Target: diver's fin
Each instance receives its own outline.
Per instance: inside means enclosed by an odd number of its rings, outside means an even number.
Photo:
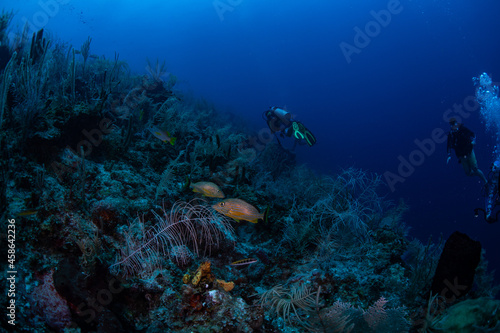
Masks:
[[[309,146],[313,146],[316,142],[316,139],[314,135],[309,131],[307,131],[305,136],[306,140],[306,142],[307,142]]]

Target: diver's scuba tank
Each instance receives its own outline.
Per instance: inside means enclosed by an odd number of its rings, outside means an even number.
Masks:
[[[496,197],[498,193],[499,180],[500,172],[500,161],[498,160],[492,164],[491,171],[492,172],[491,183],[489,186],[488,195],[486,199],[486,203],[485,208],[486,208],[485,213],[486,220],[490,220],[492,212],[496,202]]]
[[[272,107],[271,109],[274,113],[283,123],[286,127],[290,123],[292,116],[290,113],[283,109],[276,107]]]

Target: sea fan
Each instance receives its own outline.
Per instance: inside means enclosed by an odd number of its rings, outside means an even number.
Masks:
[[[222,239],[226,238],[234,239],[233,230],[228,219],[218,214],[208,207],[190,202],[176,202],[168,214],[164,209],[162,216],[153,211],[157,221],[156,225],[145,231],[143,218],[139,218],[139,225],[141,229],[142,237],[133,237],[131,231],[125,234],[126,245],[121,252],[121,258],[109,268],[114,270],[122,268],[125,276],[135,275],[139,273],[149,273],[160,267],[163,255],[171,255],[172,249],[187,246],[197,255],[210,253],[213,248],[218,248]],[[179,257],[174,255],[170,257],[178,261]]]

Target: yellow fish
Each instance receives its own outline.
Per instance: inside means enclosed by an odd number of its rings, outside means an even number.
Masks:
[[[200,193],[204,196],[209,197],[220,198],[224,198],[225,196],[221,189],[214,183],[210,182],[196,182],[198,183],[194,183],[190,184],[190,186],[193,190],[193,192]]]
[[[239,199],[232,198],[230,199],[226,199],[212,206],[216,211],[226,216],[234,219],[239,222],[243,219],[252,223],[258,223],[258,220],[266,220],[267,216],[268,208],[265,213],[261,213],[253,206],[243,200]]]
[[[147,129],[154,135],[152,136],[154,136],[164,142],[168,142],[172,145],[174,145],[176,141],[176,137],[172,137],[169,132],[162,130],[155,126],[153,126]]]
[[[38,210],[34,209],[29,209],[27,210],[22,211],[16,214],[18,215],[16,216],[23,217],[29,216],[37,214]]]
[[[230,265],[232,266],[236,266],[249,265],[257,262],[258,260],[255,258],[248,258],[240,260],[231,263]]]

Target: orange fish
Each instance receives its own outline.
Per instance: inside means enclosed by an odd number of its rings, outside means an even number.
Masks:
[[[240,220],[244,220],[248,221],[252,223],[256,223],[260,220],[266,220],[267,216],[268,208],[265,213],[261,213],[253,206],[243,200],[239,199],[232,198],[230,199],[226,199],[212,206],[216,211],[226,216],[234,219],[239,222]]]
[[[193,183],[189,185],[193,190],[193,192],[200,193],[204,196],[209,197],[220,198],[224,198],[225,196],[221,189],[214,183],[210,182],[196,182],[198,183]]]

